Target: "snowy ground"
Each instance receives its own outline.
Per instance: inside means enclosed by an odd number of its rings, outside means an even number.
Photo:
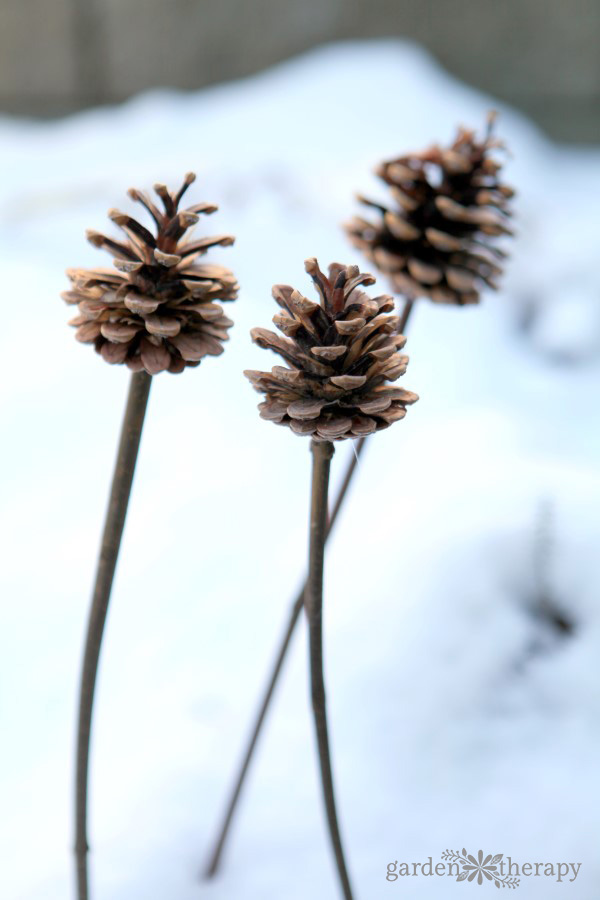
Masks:
[[[304,632],[298,640],[245,797],[221,879],[207,887],[198,877],[258,691],[302,570],[307,536],[308,442],[258,419],[255,396],[240,371],[273,363],[248,340],[249,327],[271,322],[271,283],[285,281],[309,291],[303,258],[357,262],[337,225],[353,212],[355,190],[379,192],[370,172],[377,160],[452,137],[456,122],[479,126],[495,101],[454,81],[411,44],[384,42],[327,47],[252,79],[192,95],[154,91],[121,107],[88,112],[55,124],[0,120],[3,327],[0,335],[3,483],[0,633],[0,897],[4,900],[63,900],[71,896],[71,795],[76,687],[87,604],[128,375],[75,342],[60,295],[66,266],[100,263],[82,231],[106,226],[106,208],[126,205],[125,188],[177,181],[191,168],[200,175],[192,196],[221,204],[209,227],[237,234],[236,246],[218,255],[237,271],[242,288],[228,352],[181,376],[155,378],[103,655],[94,747],[92,820],[94,897],[100,900],[300,900],[338,896],[322,818],[307,699]],[[600,152],[552,146],[524,118],[501,106],[500,131],[513,149],[506,176],[518,189],[519,237],[504,292],[467,311],[419,305],[409,335],[411,363],[402,383],[422,396],[405,420],[369,443],[350,502],[331,543],[326,584],[327,677],[340,810],[357,897],[445,897],[492,890],[433,876],[385,881],[387,862],[437,860],[446,848],[509,854],[513,860],[583,863],[575,883],[524,877],[518,897],[598,897],[600,636],[600,432],[596,413],[600,388],[600,283],[597,264]],[[535,613],[542,594],[575,626],[565,637]],[[334,459],[336,478],[352,448],[343,444]]]

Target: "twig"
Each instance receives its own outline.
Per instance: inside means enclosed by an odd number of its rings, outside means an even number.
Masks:
[[[309,650],[312,704],[317,742],[324,801],[330,836],[343,894],[345,900],[352,900],[352,892],[344,856],[336,810],[326,714],[326,702],[323,667],[323,637],[322,620],[324,555],[327,525],[327,500],[330,464],[334,451],[333,443],[311,441],[313,464],[309,552],[309,569],[305,605],[309,628]]]
[[[88,781],[91,725],[96,679],[101,646],[113,580],[123,531],[152,377],[143,371],[132,374],[102,539],[88,626],[81,677],[76,762],[76,796],[75,800],[76,828],[75,848],[78,894],[78,900],[88,900],[89,895],[87,863],[89,847],[87,833]]]
[[[411,315],[415,301],[410,299],[405,301],[398,326],[398,333],[403,335]]]
[[[205,878],[212,878],[218,871],[225,845],[240,796],[255,750],[295,629],[304,605],[304,596],[308,582],[305,582],[294,600],[288,621],[263,698],[258,709],[255,721],[223,819],[205,871]],[[362,438],[356,442],[355,450],[352,454],[327,524],[326,540],[331,533],[349,487],[366,439]]]

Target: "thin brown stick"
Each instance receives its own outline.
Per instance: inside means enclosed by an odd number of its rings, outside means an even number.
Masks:
[[[212,878],[219,869],[225,846],[240,797],[273,696],[303,607],[306,581],[292,604],[287,626],[283,634],[270,676],[255,718],[254,724],[225,812],[204,873],[206,878]],[[366,443],[366,437],[356,441],[355,452],[351,456],[340,488],[330,514],[327,528],[326,539],[329,537],[343,504],[352,481],[359,457]],[[407,326],[414,305],[414,301],[406,300],[401,314],[398,330],[402,334]]]
[[[94,590],[89,617],[81,677],[77,742],[75,800],[76,833],[75,846],[78,900],[88,900],[89,895],[87,863],[89,847],[87,833],[88,781],[91,728],[95,687],[101,646],[113,580],[124,526],[152,377],[143,371],[132,375],[124,417],[97,567]]]
[[[404,334],[407,325],[410,318],[415,301],[409,299],[405,301],[399,322],[398,329],[398,334]]]
[[[212,878],[219,869],[222,855],[239,799],[272,698],[291,640],[304,605],[304,598],[307,582],[305,582],[296,597],[290,615],[263,698],[260,704],[252,731],[222,821],[215,843],[205,870],[205,878]],[[326,533],[326,540],[331,533],[349,487],[360,455],[365,444],[365,438],[361,438],[355,445],[355,453],[352,454],[328,521]]]
[[[323,665],[323,635],[322,620],[324,555],[327,527],[327,500],[330,464],[334,451],[333,443],[312,441],[313,467],[309,551],[309,569],[305,602],[305,607],[309,629],[309,649],[311,693],[324,802],[330,837],[343,895],[346,900],[352,900],[352,893],[342,845],[336,809],[326,711],[326,701]]]

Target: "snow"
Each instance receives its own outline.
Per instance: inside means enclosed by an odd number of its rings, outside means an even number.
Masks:
[[[476,307],[458,311],[419,303],[408,334],[411,363],[402,384],[422,397],[402,422],[369,442],[348,504],[332,539],[326,569],[326,663],[333,750],[344,837],[357,896],[373,900],[406,890],[405,880],[385,881],[388,861],[437,861],[446,848],[509,854],[514,860],[582,863],[575,883],[524,877],[520,890],[533,900],[559,894],[595,900],[598,880],[599,613],[600,439],[596,410],[600,369],[600,283],[596,258],[600,228],[591,199],[600,190],[600,151],[552,145],[518,113],[450,78],[416,45],[393,41],[327,46],[248,80],[191,94],[154,90],[118,108],[95,109],[59,122],[0,121],[3,326],[0,336],[4,477],[0,625],[0,897],[7,900],[62,900],[72,894],[71,793],[77,682],[89,592],[129,374],[76,343],[60,298],[66,266],[98,264],[101,256],[82,237],[85,227],[106,228],[105,209],[128,204],[126,187],[176,182],[192,167],[200,176],[189,195],[221,205],[209,229],[238,235],[235,247],[214,254],[238,273],[242,296],[228,311],[237,322],[225,354],[181,375],[155,378],[102,658],[93,747],[91,824],[93,896],[112,900],[330,898],[338,894],[323,821],[306,684],[306,640],[300,629],[237,819],[221,877],[208,886],[199,876],[276,642],[301,577],[306,553],[309,467],[308,442],[258,419],[255,395],[240,372],[273,364],[248,338],[249,327],[269,324],[274,308],[269,288],[282,280],[309,291],[302,260],[358,262],[337,225],[355,211],[354,192],[380,192],[370,173],[378,160],[452,136],[457,122],[480,127],[490,106],[500,110],[499,131],[511,147],[506,179],[518,188],[518,236],[503,291]],[[448,878],[410,878],[410,896],[440,899],[470,890]],[[551,627],[538,610],[544,598],[574,626],[571,634]],[[335,481],[353,448],[339,444],[334,462]]]

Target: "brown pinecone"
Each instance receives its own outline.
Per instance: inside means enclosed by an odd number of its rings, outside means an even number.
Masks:
[[[88,241],[114,254],[115,269],[71,269],[66,272],[73,283],[72,289],[62,294],[67,303],[79,305],[79,314],[68,323],[77,328],[76,338],[83,343],[92,343],[106,361],[113,364],[124,363],[133,371],[146,370],[151,376],[165,370],[178,374],[187,366],[197,366],[205,355],[220,355],[232,323],[216,300],[229,301],[236,299],[238,286],[232,272],[223,266],[195,262],[212,247],[232,245],[234,238],[227,235],[183,241],[184,234],[198,221],[200,213],[213,213],[218,207],[204,202],[179,211],[182,196],[196,176],[189,172],[177,194],[159,183],[154,189],[165,210],[159,209],[148,195],[135,189],[130,189],[129,196],[143,205],[154,220],[156,235],[130,216],[117,210],[109,210],[109,218],[121,228],[125,235],[125,241],[115,240],[93,231],[87,231]]]
[[[320,303],[309,300],[288,285],[274,285],[273,296],[283,311],[274,316],[273,321],[285,337],[261,328],[252,329],[251,335],[255,343],[280,355],[288,366],[275,366],[271,372],[249,371],[244,372],[257,391],[265,394],[266,399],[259,407],[261,417],[289,427],[297,434],[310,435],[316,441],[330,441],[364,436],[387,427],[405,416],[406,406],[418,400],[417,395],[388,383],[397,379],[406,371],[408,357],[397,352],[405,345],[405,338],[397,333],[399,318],[394,313],[394,299],[388,295],[371,298],[358,287],[376,282],[373,276],[359,272],[357,266],[330,265],[328,279],[320,270],[315,258],[304,262],[320,296]]]
[[[359,196],[362,203],[379,211],[380,215],[375,223],[356,216],[345,228],[353,245],[361,250],[391,282],[394,291],[410,299],[426,296],[436,302],[461,305],[478,302],[483,285],[496,288],[495,278],[501,274],[505,253],[494,245],[494,239],[502,235],[510,235],[508,202],[515,192],[499,181],[500,163],[489,155],[491,150],[503,145],[491,135],[493,116],[489,116],[487,133],[482,141],[477,140],[474,132],[461,128],[449,149],[436,145],[421,153],[410,154],[380,165],[375,172],[389,187],[394,202],[389,207]]]

